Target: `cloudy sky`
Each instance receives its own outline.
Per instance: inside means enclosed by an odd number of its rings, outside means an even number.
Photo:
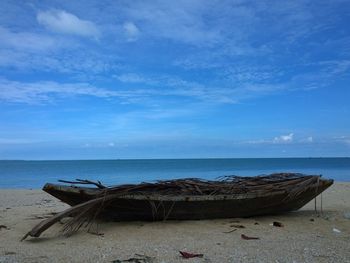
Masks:
[[[0,159],[76,159],[133,158],[254,157],[323,156],[350,156],[350,2],[341,0],[245,1],[198,1],[194,0],[174,1],[29,1],[1,0],[0,13]]]

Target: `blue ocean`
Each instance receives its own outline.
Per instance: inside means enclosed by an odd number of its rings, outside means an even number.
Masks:
[[[210,179],[214,179],[226,175],[231,175],[250,176],[280,172],[298,172],[308,174],[321,174],[325,177],[334,179],[337,181],[350,181],[350,158],[249,158],[245,159],[236,158],[232,159],[147,159],[143,160],[139,159],[135,160],[82,160],[60,161],[0,161],[0,188],[40,188],[47,182],[55,182],[59,179],[72,180],[79,178],[80,179],[98,180],[107,185],[114,185],[126,183],[134,183],[164,179],[169,179],[191,177]]]

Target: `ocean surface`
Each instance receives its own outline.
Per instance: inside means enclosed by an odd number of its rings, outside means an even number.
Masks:
[[[40,188],[47,182],[55,182],[59,179],[72,180],[77,178],[81,179],[98,180],[107,185],[113,185],[127,183],[136,183],[144,181],[152,181],[162,179],[168,179],[192,177],[211,179],[226,175],[252,176],[277,172],[298,172],[308,174],[321,174],[325,177],[334,179],[337,181],[350,181],[350,158],[258,158],[240,159],[237,158],[233,159],[158,159],[136,160],[83,160],[61,161],[0,161],[0,188]]]

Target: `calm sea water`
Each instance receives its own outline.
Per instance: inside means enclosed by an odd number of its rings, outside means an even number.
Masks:
[[[135,183],[143,181],[151,181],[159,179],[168,179],[190,177],[197,177],[207,179],[214,179],[220,176],[227,175],[235,175],[250,176],[280,172],[299,172],[309,174],[321,174],[325,177],[334,179],[337,181],[350,181],[350,158],[264,158],[258,158],[256,159],[180,159],[158,160],[154,159],[150,160],[84,160],[62,161],[0,161],[0,188],[40,188],[47,182],[55,182],[59,179],[73,180],[77,178],[83,179],[98,180],[107,185],[112,185],[126,183]]]

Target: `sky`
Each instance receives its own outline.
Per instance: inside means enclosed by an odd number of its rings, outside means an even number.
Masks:
[[[239,0],[225,1],[184,0],[172,1],[69,1],[1,0],[0,8],[0,159],[104,159],[127,158],[214,158],[247,157],[328,157],[350,156],[350,2],[346,0],[243,1]]]

